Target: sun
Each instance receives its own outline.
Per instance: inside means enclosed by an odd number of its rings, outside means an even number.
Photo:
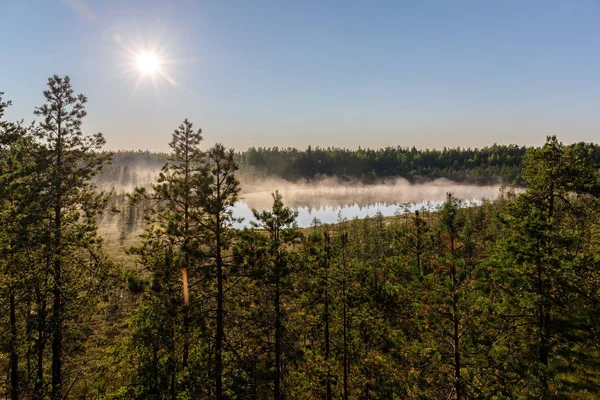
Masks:
[[[178,61],[173,58],[173,44],[168,42],[128,39],[119,35],[119,36],[113,39],[120,48],[119,54],[122,58],[122,62],[123,71],[134,81],[134,93],[139,87],[151,85],[156,91],[160,91],[162,87],[165,83],[173,87],[178,86],[178,84],[172,76],[172,69]]]
[[[135,61],[137,69],[143,74],[152,75],[158,73],[160,69],[161,61],[158,55],[154,53],[150,52],[144,52],[136,55]]]

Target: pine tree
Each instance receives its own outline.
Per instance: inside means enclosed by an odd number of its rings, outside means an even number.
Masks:
[[[342,350],[343,380],[343,399],[348,400],[350,393],[350,347],[349,340],[351,321],[351,306],[349,298],[350,285],[351,283],[350,269],[348,257],[349,238],[347,232],[343,230],[337,238],[339,249],[339,262],[340,266],[339,270],[341,275],[338,279],[341,286],[342,318],[342,329],[343,333]]]
[[[33,145],[25,136],[26,132],[20,125],[1,120],[5,109],[11,103],[2,101],[2,94],[0,91],[0,259],[0,285],[2,296],[8,297],[9,321],[9,335],[8,342],[10,381],[10,399],[18,400],[21,396],[19,361],[21,351],[17,313],[17,302],[21,297],[19,283],[25,280],[24,265],[19,254],[28,245],[27,238],[27,232],[29,219],[26,214],[28,201],[34,200],[30,195],[31,183],[28,179],[33,168],[31,158],[27,153],[27,145]]]
[[[92,252],[96,242],[96,216],[103,208],[106,200],[103,195],[94,192],[91,179],[101,171],[102,167],[111,157],[110,153],[98,154],[105,142],[101,133],[86,136],[81,132],[82,119],[86,116],[85,105],[87,99],[83,94],[75,95],[69,77],[54,76],[48,79],[48,89],[44,91],[45,103],[34,111],[42,119],[36,129],[36,136],[44,145],[43,151],[44,161],[48,167],[43,181],[47,185],[45,196],[46,206],[52,222],[48,246],[52,254],[51,274],[53,282],[53,298],[51,324],[52,330],[52,400],[61,400],[64,394],[64,384],[63,369],[64,358],[63,339],[66,308],[77,302],[77,296],[72,297],[73,272],[81,267],[82,260],[75,254],[73,249],[85,249]]]
[[[271,210],[258,211],[253,209],[253,214],[256,221],[252,225],[256,228],[264,230],[268,236],[268,241],[266,245],[265,258],[258,278],[261,283],[257,285],[258,291],[263,287],[267,288],[272,308],[274,337],[275,369],[273,381],[273,392],[275,400],[280,400],[284,398],[283,382],[284,378],[283,369],[283,360],[286,345],[285,341],[286,323],[287,318],[283,303],[283,298],[289,295],[292,257],[288,249],[290,245],[298,236],[296,220],[298,212],[284,206],[281,195],[276,191],[273,195],[273,204]]]
[[[428,364],[428,373],[423,377],[427,383],[439,379],[438,386],[425,385],[422,389],[431,396],[441,396],[458,400],[477,396],[476,377],[482,367],[477,357],[481,351],[474,337],[483,321],[477,318],[479,313],[480,294],[476,287],[475,266],[475,242],[461,202],[449,193],[439,212],[439,225],[436,230],[436,237],[431,256],[426,260],[416,257],[419,264],[424,261],[418,268],[414,268],[414,285],[417,290],[417,312],[425,319],[421,339],[425,341],[427,347],[420,349]],[[422,246],[422,228],[417,218],[416,235],[408,241],[416,244],[415,250]],[[422,247],[415,254],[421,254]]]
[[[598,192],[596,176],[591,166],[572,149],[564,146],[554,137],[548,137],[545,145],[539,149],[531,149],[526,155],[524,163],[524,176],[528,184],[527,191],[509,205],[508,212],[504,217],[508,231],[508,238],[500,244],[501,259],[507,264],[498,274],[498,280],[508,296],[505,301],[510,313],[517,316],[514,322],[523,327],[515,332],[527,347],[528,351],[524,356],[522,372],[529,370],[529,379],[535,381],[535,391],[540,400],[555,398],[558,394],[555,377],[560,357],[557,353],[561,341],[566,335],[572,340],[579,340],[576,327],[581,323],[579,310],[595,299],[596,293],[585,290],[585,277],[595,281],[595,275],[588,254],[579,250],[578,227],[584,226],[586,207],[595,202],[595,196]],[[575,229],[567,225],[576,222]]]
[[[202,139],[201,130],[194,131],[192,123],[186,119],[173,134],[170,146],[173,152],[158,179],[158,183],[154,188],[157,198],[168,208],[162,212],[165,219],[167,234],[179,242],[181,257],[180,266],[182,278],[183,318],[183,344],[182,367],[187,369],[190,342],[187,332],[190,323],[187,315],[189,306],[189,289],[188,274],[192,266],[192,260],[198,244],[198,222],[201,212],[198,208],[198,202],[194,192],[198,188],[194,185],[203,166],[204,154],[198,147]]]
[[[210,268],[210,274],[216,282],[216,291],[215,295],[216,303],[215,324],[216,328],[214,348],[215,371],[214,369],[215,397],[219,400],[228,397],[223,382],[224,368],[224,354],[226,335],[225,327],[226,301],[226,292],[228,280],[227,268],[232,265],[228,261],[232,256],[231,252],[234,236],[231,226],[235,220],[232,215],[234,206],[240,190],[239,182],[236,178],[235,173],[239,168],[232,150],[227,151],[221,144],[217,144],[207,151],[208,163],[203,171],[199,191],[199,204],[205,214],[203,222],[203,235],[202,239],[204,245],[203,256],[207,261]]]
[[[202,326],[202,292],[190,291],[190,278],[197,284],[203,280],[199,250],[202,226],[205,216],[198,196],[202,175],[206,167],[204,153],[199,146],[202,139],[201,130],[195,131],[191,122],[186,119],[173,133],[170,145],[172,151],[157,180],[149,192],[139,187],[131,198],[134,205],[144,200],[149,206],[146,211],[146,230],[142,237],[142,245],[130,250],[140,256],[140,262],[152,275],[152,282],[149,292],[144,296],[145,304],[136,317],[131,340],[152,344],[145,350],[153,355],[149,358],[139,353],[140,363],[131,382],[141,384],[141,389],[129,393],[138,398],[149,396],[157,398],[176,398],[182,394],[199,395],[203,390],[191,381],[199,382],[202,372],[189,366],[191,340],[194,329],[192,322]],[[195,300],[190,309],[190,294]],[[179,271],[180,277],[174,271]]]

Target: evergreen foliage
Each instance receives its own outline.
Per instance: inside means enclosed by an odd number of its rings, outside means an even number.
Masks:
[[[119,153],[116,159],[143,158],[150,164],[163,163],[160,174],[152,186],[138,188],[125,199],[117,193],[104,194],[92,184],[109,160],[101,133],[86,137],[81,130],[87,98],[74,94],[69,77],[51,76],[43,105],[35,110],[40,121],[30,126],[1,120],[10,102],[0,101],[0,327],[0,396],[14,400],[31,398],[180,399],[591,399],[600,397],[600,262],[599,187],[596,145],[564,145],[551,136],[542,148],[499,146],[478,150],[419,151],[403,149],[371,151],[253,149],[239,155],[219,144],[203,150],[201,133],[187,119],[172,133],[171,154]],[[331,175],[362,178],[396,176],[415,178],[460,171],[477,182],[508,178],[527,187],[521,194],[503,190],[498,199],[469,207],[449,192],[441,208],[386,218],[381,215],[326,225],[315,219],[311,228],[297,228],[297,212],[286,206],[281,195],[274,190],[271,209],[254,210],[252,227],[236,230],[233,209],[240,192],[240,165],[269,173],[276,165],[280,176],[295,179]],[[107,257],[97,223],[110,198],[123,221],[108,232],[119,245]],[[145,219],[142,233],[125,255],[120,251],[138,228],[141,209]]]

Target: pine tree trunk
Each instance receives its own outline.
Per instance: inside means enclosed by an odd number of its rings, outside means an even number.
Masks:
[[[61,272],[60,250],[58,248],[60,241],[60,225],[61,221],[60,214],[60,208],[56,212],[55,223],[57,227],[57,241],[53,266],[53,276],[54,280],[53,291],[53,305],[52,324],[53,328],[52,347],[52,400],[62,400],[62,306],[61,283],[62,279]]]
[[[161,395],[159,387],[160,379],[160,375],[158,365],[158,349],[156,344],[154,344],[153,347],[153,355],[154,383],[153,381],[154,386],[152,391],[156,400],[160,400],[161,399]]]
[[[221,256],[220,215],[216,214],[216,253],[217,275],[217,310],[216,333],[215,356],[216,354],[215,367],[215,375],[216,397],[217,400],[223,399],[223,393],[222,376],[223,372],[222,355],[224,332],[224,328],[223,324],[224,320],[223,315],[223,264]]]
[[[459,325],[457,315],[457,311],[456,294],[453,294],[452,298],[453,316],[453,334],[454,356],[454,381],[455,399],[460,400],[462,397],[462,386],[461,369],[460,348]]]
[[[10,356],[11,396],[11,400],[18,400],[19,396],[19,378],[18,363],[17,340],[16,313],[15,297],[13,289],[11,287],[9,296],[10,310],[10,340],[9,344],[10,350]]]
[[[43,368],[45,344],[46,339],[45,336],[46,328],[45,330],[46,322],[46,300],[44,299],[39,287],[36,287],[36,301],[38,305],[37,316],[37,337],[36,344],[37,358],[36,377],[34,387],[34,394],[33,396],[34,400],[41,400],[44,396],[43,390],[44,384],[44,368]],[[49,262],[47,262],[47,266],[49,266]]]
[[[25,334],[26,338],[25,339],[28,344],[34,343],[33,331],[34,325],[31,318],[33,314],[33,308],[32,304],[28,301],[27,312],[28,316],[26,317],[25,324]],[[26,353],[26,364],[27,368],[26,375],[27,379],[31,382],[34,375],[33,369],[32,358],[35,353],[35,346],[28,346]]]
[[[185,177],[184,212],[184,230],[185,240],[184,244],[185,258],[185,265],[182,269],[183,302],[183,354],[182,365],[185,370],[188,364],[189,350],[189,317],[188,313],[189,303],[189,294],[188,269],[190,266],[190,253],[188,236],[189,232],[189,200],[188,196],[190,191],[189,184],[189,159],[187,155],[189,151],[189,147],[186,141]]]
[[[325,360],[327,364],[326,389],[326,400],[332,400],[331,381],[331,374],[329,362],[330,352],[330,348],[329,305],[328,281],[329,265],[328,254],[325,263],[325,311],[324,315],[325,323]]]
[[[461,373],[460,335],[459,328],[458,302],[457,295],[458,287],[456,265],[452,260],[451,270],[452,288],[452,309],[453,329],[454,365],[454,385],[455,399],[460,400],[463,396],[463,389]],[[451,240],[451,251],[453,257],[454,255],[454,237]]]
[[[539,400],[545,400],[549,399],[548,382],[546,371],[548,364],[548,345],[547,340],[548,328],[547,324],[549,317],[544,307],[544,302],[543,300],[545,296],[544,289],[541,257],[538,257],[537,264],[537,284],[538,306],[538,320],[539,342],[538,362],[540,364],[538,372],[539,388]]]
[[[342,326],[343,324],[343,399],[348,400],[349,396],[349,377],[350,369],[349,360],[348,337],[349,324],[348,311],[347,279],[348,275],[348,270],[346,260],[346,254],[347,236],[343,236],[342,243],[342,262],[344,275],[342,281],[343,316]]]
[[[183,369],[186,369],[188,365],[189,351],[190,344],[189,339],[189,302],[188,281],[187,268],[182,268],[183,294],[184,301],[183,310],[183,324],[182,328],[183,342],[183,346],[182,365]]]
[[[343,306],[343,366],[344,370],[343,385],[344,395],[343,393],[344,400],[348,400],[349,396],[349,387],[348,389],[349,381],[349,368],[348,345],[348,329],[347,306],[346,283],[345,277],[342,286],[344,303]]]
[[[62,322],[63,317],[62,312],[62,275],[61,254],[62,236],[61,227],[62,223],[61,219],[62,215],[62,182],[61,178],[62,158],[62,144],[61,121],[59,117],[58,124],[56,153],[57,155],[55,177],[56,202],[54,206],[54,236],[53,283],[53,303],[52,326],[53,333],[52,342],[52,400],[62,400]],[[59,101],[59,107],[63,106]]]
[[[176,400],[177,396],[176,379],[176,369],[175,346],[175,329],[174,324],[171,328],[170,349],[170,353],[168,363],[169,372],[170,376],[170,386],[171,400]]]
[[[212,352],[212,337],[211,335],[207,335],[207,348],[206,361],[208,369],[207,374],[207,380],[210,380],[213,376],[213,358],[214,354]],[[208,399],[212,398],[213,394],[213,386],[209,384],[207,390],[208,388]]]
[[[550,395],[547,370],[549,361],[549,356],[550,350],[549,346],[550,330],[550,318],[549,305],[545,302],[546,296],[544,285],[544,279],[541,256],[539,256],[537,261],[538,265],[537,287],[538,301],[539,301],[538,308],[539,348],[538,360],[540,365],[539,372],[539,400],[546,400],[550,399]],[[554,182],[551,182],[549,189],[549,203],[548,208],[547,223],[549,227],[549,234],[552,235],[552,220],[554,213]],[[548,246],[548,256],[551,257],[553,252],[552,246]],[[540,244],[538,243],[539,255],[541,251]]]
[[[275,400],[282,400],[280,385],[281,379],[281,360],[282,356],[281,343],[281,328],[282,330],[280,303],[280,298],[279,277],[277,277],[275,297],[275,364],[276,362],[275,369],[274,396]]]

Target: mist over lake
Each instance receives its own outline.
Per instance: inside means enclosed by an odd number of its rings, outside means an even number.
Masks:
[[[440,179],[425,183],[413,184],[401,178],[382,181],[376,184],[364,184],[356,182],[345,182],[338,179],[326,178],[315,182],[294,183],[279,179],[242,182],[242,193],[233,213],[235,217],[244,218],[244,222],[236,223],[236,227],[248,226],[253,219],[251,209],[261,210],[269,208],[272,203],[271,193],[277,190],[283,197],[284,203],[298,211],[297,224],[301,227],[309,227],[315,218],[324,223],[333,223],[341,219],[363,218],[369,216],[373,216],[379,212],[384,216],[390,216],[422,209],[433,210],[443,202],[448,192],[470,204],[475,204],[484,199],[493,200],[497,198],[500,192],[501,186],[497,185],[484,186],[460,184],[446,179]]]
[[[435,210],[445,199],[447,193],[453,194],[467,205],[480,203],[483,199],[494,200],[500,195],[501,185],[479,185],[459,183],[446,179],[440,179],[419,183],[411,183],[404,178],[382,179],[376,183],[367,184],[354,180],[345,180],[328,177],[313,181],[304,180],[297,182],[291,182],[284,179],[272,177],[260,179],[247,177],[241,179],[241,191],[233,212],[234,217],[244,219],[234,224],[236,228],[249,227],[253,219],[252,209],[261,210],[270,208],[273,202],[272,193],[278,191],[283,197],[284,204],[298,211],[297,223],[299,227],[309,227],[316,219],[323,223],[334,223],[340,219],[364,218],[368,216],[374,216],[379,212],[386,217],[418,210]],[[130,192],[137,186],[149,186],[156,178],[158,174],[157,168],[129,166],[135,172],[136,182],[106,181],[100,183],[100,188],[107,191]],[[136,222],[137,228],[142,228],[141,220]]]

